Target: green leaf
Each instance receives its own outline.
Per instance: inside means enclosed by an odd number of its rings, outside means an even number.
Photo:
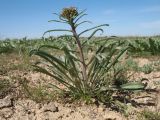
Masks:
[[[120,89],[129,90],[141,90],[145,88],[145,85],[142,83],[138,82],[134,82],[132,83],[127,83],[120,86],[122,88]]]
[[[58,16],[61,21],[68,22],[67,20],[63,19],[61,15],[56,13],[52,13],[57,16]]]
[[[47,22],[55,22],[64,23],[68,23],[66,22],[65,22],[57,20],[50,20]]]
[[[67,37],[73,38],[72,37],[74,36],[72,35],[62,35],[56,38],[58,39],[63,38],[61,39],[65,38],[64,39]]]
[[[88,15],[83,13],[87,10],[86,9],[82,11],[74,18],[74,23],[77,23],[83,16]]]
[[[60,68],[58,65],[48,58],[46,58],[48,57],[42,54],[36,54],[43,58],[48,62],[52,64],[52,67],[49,68],[53,68],[52,71],[53,72],[58,75],[67,80],[73,82],[71,78],[68,76],[66,71],[65,70],[69,71],[67,67],[65,67],[65,69]]]
[[[43,48],[51,48],[57,50],[61,50],[61,51],[63,50],[59,48],[59,47],[51,45],[43,45],[39,47],[38,50],[41,50]]]
[[[64,62],[57,58],[51,55],[46,52],[42,51],[38,50],[40,51],[34,50],[33,49],[30,53],[30,55],[34,55],[32,54],[37,55],[47,60],[47,61],[51,61],[51,60],[56,62],[56,63],[62,67],[67,70],[67,68],[64,64]],[[49,58],[49,59],[48,60],[48,58]]]
[[[90,39],[99,31],[101,31],[103,34],[103,29],[99,28],[98,30],[97,28],[94,32],[93,30],[93,33],[87,38]]]
[[[107,68],[108,69],[110,69],[118,60],[121,56],[129,47],[125,47],[127,48],[122,49],[120,53],[118,54],[114,60]]]
[[[78,36],[80,36],[85,33],[89,31],[93,30],[97,28],[105,26],[109,26],[109,24],[103,24],[95,27],[93,27],[89,29],[87,29],[81,32]]]
[[[44,31],[43,37],[46,33],[51,32],[71,32],[72,34],[72,31],[71,30],[61,29],[52,29],[54,30],[49,30],[45,32]]]
[[[54,78],[56,78],[54,79],[66,86],[67,88],[72,87],[74,87],[67,82],[63,80],[63,79],[56,76],[52,74],[45,69],[39,66],[33,65],[33,66],[35,69],[34,70],[45,74],[50,76]]]
[[[93,23],[90,21],[83,21],[75,25],[76,28],[80,25],[84,23]]]
[[[64,51],[66,55],[66,56],[68,59],[70,63],[75,71],[72,72],[76,72],[73,74],[76,75],[77,78],[78,76],[77,77],[78,73],[74,60],[75,59],[70,53],[66,47],[64,47]],[[74,58],[74,59],[73,60],[73,58]]]

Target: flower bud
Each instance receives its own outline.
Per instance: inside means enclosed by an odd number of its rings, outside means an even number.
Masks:
[[[63,17],[65,19],[69,20],[69,21],[74,18],[74,17],[78,15],[78,12],[76,8],[74,7],[70,7],[68,8],[63,8],[63,9],[61,13],[61,17]]]

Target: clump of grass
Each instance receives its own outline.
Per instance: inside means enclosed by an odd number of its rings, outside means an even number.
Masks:
[[[150,64],[145,64],[141,69],[141,71],[145,73],[146,74],[150,74],[154,69],[152,65]]]
[[[28,81],[27,80],[23,80],[22,82],[21,80],[22,91],[23,89],[23,94],[27,97],[39,103],[42,102],[48,102],[56,99],[57,98],[56,94],[53,94],[55,93],[51,91],[49,92],[50,91],[46,89],[46,86],[39,85],[33,86],[29,85]]]
[[[143,110],[138,117],[137,120],[160,120],[160,113],[159,112],[155,112],[147,110]]]
[[[160,42],[158,37],[156,38],[157,37],[152,37],[146,38],[148,37],[140,38],[136,38],[136,37],[132,39],[131,38],[129,39],[128,40],[130,47],[131,45],[130,52],[132,55],[145,56],[145,57],[148,56],[155,55],[159,55],[160,46]]]
[[[6,40],[1,42],[0,40],[0,54],[5,53],[5,54],[10,53],[12,53],[14,49],[14,48],[11,43],[10,40]]]

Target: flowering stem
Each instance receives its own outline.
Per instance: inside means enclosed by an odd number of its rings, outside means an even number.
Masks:
[[[70,25],[71,25],[72,32],[75,39],[76,40],[80,55],[80,60],[82,64],[82,69],[83,79],[86,83],[87,79],[87,72],[86,74],[87,65],[85,64],[84,55],[82,50],[82,46],[80,42],[79,37],[76,31],[76,29],[75,24],[72,20]]]

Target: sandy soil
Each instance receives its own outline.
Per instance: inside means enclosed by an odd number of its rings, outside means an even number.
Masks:
[[[126,105],[130,108],[126,110],[127,112],[128,118],[119,112],[114,111],[109,108],[107,108],[103,105],[96,106],[95,104],[88,105],[84,104],[66,103],[60,103],[56,101],[45,102],[41,103],[37,103],[34,101],[30,99],[26,98],[21,88],[20,78],[21,79],[26,79],[30,85],[34,86],[39,85],[45,85],[49,82],[53,82],[52,78],[49,77],[45,75],[27,70],[24,68],[20,69],[16,69],[13,65],[17,65],[21,63],[17,62],[20,58],[15,58],[15,60],[13,60],[12,56],[10,56],[12,59],[0,60],[0,65],[1,69],[0,74],[0,79],[1,81],[6,80],[8,80],[12,83],[12,87],[4,95],[0,94],[1,95],[0,102],[0,120],[56,120],[110,120],[134,120],[138,119],[136,117],[138,113],[139,112],[146,108],[151,110],[154,111],[159,110],[160,106],[160,103],[157,101],[160,101],[160,92],[158,93],[142,93],[138,94],[138,93],[132,96],[132,100],[136,101],[139,105],[140,106],[133,107],[130,103]],[[160,72],[156,71],[149,74],[140,73],[136,73],[134,76],[135,80],[139,80],[140,79],[145,78],[149,79],[147,88],[154,89],[160,89]],[[143,58],[139,58],[135,60],[140,64],[138,65],[142,66],[147,63],[150,63],[151,61],[147,59]],[[15,69],[10,69],[11,65]]]

